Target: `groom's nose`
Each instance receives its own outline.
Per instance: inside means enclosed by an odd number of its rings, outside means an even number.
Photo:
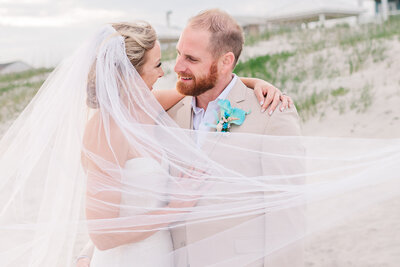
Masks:
[[[186,68],[185,63],[184,65],[183,58],[179,55],[177,55],[176,61],[175,65],[174,70],[176,73],[183,72],[185,72]]]

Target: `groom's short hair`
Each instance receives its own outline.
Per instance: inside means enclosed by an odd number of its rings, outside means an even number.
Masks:
[[[216,58],[228,52],[233,52],[235,58],[234,66],[237,62],[242,50],[244,42],[244,37],[242,29],[234,19],[227,13],[221,10],[217,9],[210,9],[201,12],[197,15],[191,18],[188,23],[188,26],[197,29],[207,30],[211,33],[209,49],[212,54]]]

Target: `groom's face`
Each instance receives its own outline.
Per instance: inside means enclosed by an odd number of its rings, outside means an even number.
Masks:
[[[194,29],[190,27],[186,27],[181,35],[177,45],[177,57],[175,67],[174,69],[178,76],[177,87],[179,92],[185,95],[197,96],[215,87],[215,85],[218,79],[218,60],[214,58],[212,54],[209,50],[209,43],[210,33],[204,30]]]

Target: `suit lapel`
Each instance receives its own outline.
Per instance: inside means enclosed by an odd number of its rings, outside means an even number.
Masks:
[[[175,120],[180,127],[186,129],[193,129],[192,110],[192,98],[191,96],[187,96],[179,103],[181,106],[177,112],[177,116],[176,120]]]
[[[243,110],[248,111],[248,107],[246,107],[246,98],[247,88],[242,81],[238,78],[237,81],[229,93],[226,99],[230,101],[232,107],[243,109]],[[235,126],[233,126],[230,130],[230,132],[235,132],[241,127]]]
[[[229,100],[233,106],[237,106],[235,105],[242,102],[246,100],[246,87],[240,79],[238,78],[236,82],[233,87],[229,93],[227,97],[227,100]]]

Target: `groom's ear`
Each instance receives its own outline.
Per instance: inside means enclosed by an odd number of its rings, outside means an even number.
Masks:
[[[233,53],[231,52],[226,52],[222,57],[222,62],[223,68],[227,70],[232,71],[234,67],[235,57]]]

